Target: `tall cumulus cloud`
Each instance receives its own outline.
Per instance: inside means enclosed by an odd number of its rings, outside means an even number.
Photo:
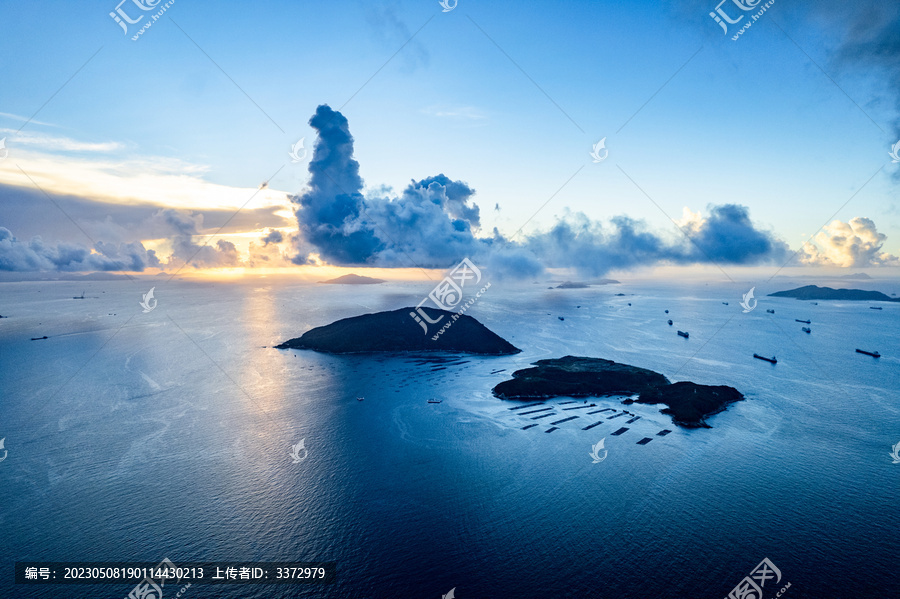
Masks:
[[[297,264],[313,263],[315,256],[327,263],[345,266],[358,266],[446,268],[467,255],[495,269],[498,273],[519,276],[535,276],[548,267],[574,268],[585,274],[598,275],[617,269],[664,263],[684,264],[710,262],[733,264],[756,264],[776,261],[787,255],[787,246],[772,234],[754,226],[746,207],[730,204],[711,206],[707,217],[691,213],[681,226],[687,236],[664,236],[649,230],[643,223],[621,215],[605,225],[580,214],[569,215],[548,230],[537,232],[515,242],[495,231],[488,235],[481,234],[480,208],[473,201],[475,192],[469,185],[441,174],[413,181],[396,197],[383,190],[365,193],[358,162],[353,158],[353,139],[346,116],[322,104],[309,122],[318,134],[309,168],[311,176],[307,191],[290,199],[295,204],[299,233],[294,240]]]

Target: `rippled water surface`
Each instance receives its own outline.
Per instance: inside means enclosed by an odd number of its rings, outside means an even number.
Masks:
[[[347,286],[284,285],[262,281],[238,284],[178,282],[156,287],[157,309],[143,314],[137,303],[150,284],[130,282],[0,284],[0,355],[0,433],[10,454],[0,465],[0,587],[6,597],[125,598],[131,585],[22,587],[11,585],[14,561],[337,561],[338,581],[330,586],[191,587],[182,597],[380,597],[436,599],[455,587],[458,599],[506,597],[723,597],[766,556],[779,566],[790,598],[900,598],[897,541],[900,528],[900,469],[887,454],[900,439],[900,303],[871,311],[867,302],[801,302],[756,294],[760,306],[745,315],[738,304],[743,290],[732,286],[637,284],[548,291],[545,285],[494,286],[467,312],[524,351],[514,356],[338,356],[271,349],[279,342],[342,317],[418,304],[431,287],[426,284]],[[622,406],[620,398],[596,398],[597,408],[627,409],[642,418],[628,425],[626,416],[583,429],[618,412],[589,415],[564,397],[547,402],[560,417],[579,416],[547,434],[556,417],[536,419],[491,396],[491,387],[535,360],[569,354],[600,357],[652,369],[676,380],[736,386],[747,398],[710,420],[713,429],[684,430],[651,405]],[[595,465],[588,453],[603,438],[608,458]],[[309,452],[295,465],[289,453],[301,439]],[[751,358],[754,352],[779,358],[776,366]],[[880,360],[855,353],[856,347],[881,351]],[[808,319],[813,333],[804,334],[795,319]],[[899,292],[900,286],[876,285],[883,292]],[[71,300],[86,287],[86,300]]]

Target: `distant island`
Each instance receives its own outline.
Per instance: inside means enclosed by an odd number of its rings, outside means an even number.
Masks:
[[[325,281],[319,281],[320,284],[333,284],[356,285],[378,284],[386,282],[385,280],[354,274],[349,274]]]
[[[521,351],[491,331],[473,317],[433,308],[421,308],[432,321],[440,319],[437,323],[428,325],[427,332],[410,314],[416,314],[416,308],[409,307],[396,310],[362,315],[339,320],[331,324],[311,329],[298,338],[291,339],[278,345],[277,349],[306,349],[336,354],[380,352],[425,352],[436,351],[494,355],[514,354]],[[439,337],[436,333],[448,324],[452,324]]]
[[[581,282],[566,281],[556,286],[557,289],[579,289],[588,288],[589,284]]]
[[[516,371],[511,380],[503,381],[493,388],[494,395],[502,399],[530,400],[561,396],[578,397],[640,394],[637,403],[656,404],[662,403],[669,406],[661,412],[671,415],[675,424],[689,428],[711,428],[705,421],[708,417],[725,410],[729,404],[743,399],[743,395],[735,389],[727,386],[709,386],[688,382],[670,384],[666,376],[650,370],[599,358],[567,356],[562,358],[540,360],[534,363],[535,367]],[[633,399],[624,403],[634,403]]]
[[[833,300],[856,301],[879,301],[898,302],[900,299],[893,298],[883,293],[875,291],[869,291],[854,289],[834,289],[827,287],[820,287],[813,285],[809,285],[795,289],[769,294],[769,297],[791,297],[800,300]]]
[[[588,282],[580,282],[566,281],[556,286],[557,289],[580,289],[587,288],[594,285],[620,284],[619,281],[611,279],[601,279]]]

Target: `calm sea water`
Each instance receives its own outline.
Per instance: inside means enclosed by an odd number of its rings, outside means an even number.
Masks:
[[[745,315],[738,304],[746,287],[648,282],[574,290],[546,290],[547,285],[494,285],[468,313],[524,351],[516,356],[337,356],[271,349],[272,345],[342,317],[418,304],[432,285],[329,286],[289,285],[262,281],[231,284],[176,282],[156,285],[157,309],[144,315],[137,303],[153,282],[7,283],[0,285],[0,351],[0,431],[9,454],[0,465],[0,593],[15,598],[124,598],[133,585],[24,587],[11,584],[14,561],[337,561],[338,581],[331,586],[191,586],[183,598],[242,597],[438,598],[455,588],[455,597],[700,598],[720,599],[767,556],[782,572],[786,598],[899,598],[900,467],[888,455],[900,438],[900,303],[871,311],[867,302],[803,302],[762,296],[808,282],[786,282],[755,290],[759,306]],[[641,419],[629,425],[621,417],[582,431],[608,414],[586,415],[586,409],[555,413],[580,416],[547,434],[552,418],[533,420],[491,396],[491,387],[537,359],[568,354],[601,357],[657,370],[672,379],[735,386],[748,398],[711,419],[712,430],[680,430],[654,406],[631,405]],[[590,447],[605,438],[608,459],[592,464]],[[295,465],[289,450],[303,439],[309,456]],[[621,410],[620,397],[595,400],[596,404]],[[752,358],[753,352],[779,357],[775,366]],[[882,352],[878,360],[853,352],[858,347]],[[810,336],[794,318],[812,320]],[[900,286],[881,283],[873,287],[891,293]],[[766,599],[779,590],[769,583]]]

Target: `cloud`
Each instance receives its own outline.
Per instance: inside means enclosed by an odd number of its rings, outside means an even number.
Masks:
[[[86,152],[107,153],[122,150],[125,146],[117,142],[85,142],[69,138],[25,131],[18,132],[14,129],[0,128],[0,136],[13,135],[7,141],[7,145],[11,146],[26,145],[35,146],[41,149],[51,151],[74,152]]]
[[[175,233],[170,240],[172,247],[172,253],[168,259],[168,266],[178,266],[189,263],[195,268],[209,268],[237,266],[241,261],[235,245],[231,242],[220,239],[213,245],[196,243],[192,238],[198,235],[198,228],[202,227],[203,215],[194,215],[170,209],[162,209],[154,217]]]
[[[386,3],[371,3],[367,6],[366,19],[384,47],[392,52],[397,51],[401,52],[407,70],[413,70],[419,66],[427,66],[430,59],[428,52],[403,21],[398,17],[396,7]]]
[[[839,220],[834,221],[815,236],[812,242],[805,244],[801,251],[800,260],[806,264],[824,266],[855,267],[880,266],[900,266],[900,258],[880,251],[887,238],[884,234],[878,232],[875,224],[870,218],[856,217],[846,223]]]
[[[142,271],[147,267],[157,266],[159,262],[152,250],[148,251],[140,243],[122,244],[98,244],[94,251],[80,244],[62,242],[48,245],[38,236],[34,237],[28,242],[20,241],[6,228],[0,226],[0,271],[67,271],[71,272],[90,271]]]
[[[256,182],[250,187],[237,187],[212,183],[203,178],[210,167],[171,158],[148,156],[136,158],[79,157],[32,150],[16,145],[9,139],[7,145],[17,167],[0,165],[0,184],[33,190],[35,183],[51,195],[71,195],[119,205],[139,205],[198,210],[257,210],[276,206],[285,210],[289,206],[286,193],[269,188],[260,189]]]
[[[773,234],[757,228],[750,220],[748,207],[732,204],[709,206],[710,216],[706,219],[685,209],[686,218],[680,223],[684,232],[690,239],[694,247],[687,250],[681,261],[709,262],[728,264],[750,264],[773,261],[787,257],[790,253],[787,244],[777,239]]]
[[[142,228],[147,232],[152,232],[162,240],[162,245],[170,247],[170,252],[165,261],[160,260],[155,249],[147,249],[140,241],[120,242],[105,240],[94,242],[92,248],[78,243],[59,241],[47,244],[39,235],[27,242],[17,239],[8,228],[0,228],[0,270],[19,271],[143,271],[148,268],[179,268],[188,264],[196,268],[210,268],[229,267],[241,265],[241,257],[234,243],[220,238],[213,243],[199,243],[194,239],[200,235],[204,215],[170,209],[160,209],[145,222]],[[110,223],[109,228],[116,238],[119,231]]]
[[[297,253],[293,260],[296,264],[314,264],[317,258],[334,265],[357,266],[447,268],[466,256],[491,266],[500,275],[534,277],[545,268],[573,268],[585,274],[602,275],[611,270],[664,263],[681,264],[704,263],[739,264],[761,264],[784,258],[788,253],[787,245],[751,222],[748,209],[731,203],[709,207],[707,218],[689,211],[681,225],[692,241],[680,236],[662,236],[647,229],[645,225],[626,216],[614,217],[607,226],[580,214],[568,215],[548,230],[534,233],[516,243],[494,230],[491,237],[478,237],[481,224],[479,207],[473,201],[475,191],[463,181],[453,180],[443,174],[412,181],[396,198],[383,188],[364,196],[358,163],[353,157],[353,140],[346,117],[323,104],[309,122],[318,134],[309,168],[311,175],[308,191],[291,199],[297,207],[298,234],[293,240]]]
[[[283,242],[284,238],[282,233],[279,231],[270,229],[268,232],[261,240],[264,246],[271,244],[269,243],[275,244]]]

